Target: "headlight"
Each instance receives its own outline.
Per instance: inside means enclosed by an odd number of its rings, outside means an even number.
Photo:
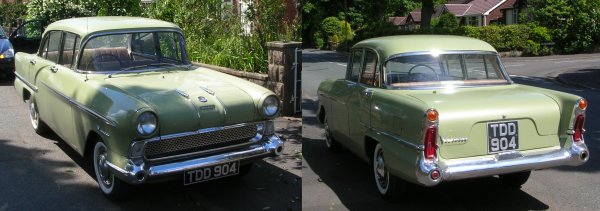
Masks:
[[[277,114],[279,107],[279,101],[277,97],[273,95],[269,96],[263,101],[263,111],[265,115],[265,116],[270,117],[275,116],[273,115]]]
[[[9,49],[5,51],[1,54],[0,55],[0,59],[5,58],[10,58],[14,57],[14,49]]]
[[[142,114],[138,116],[137,121],[137,131],[140,135],[145,136],[152,135],[150,134],[154,133],[157,127],[157,119],[155,115],[151,112],[143,112]]]

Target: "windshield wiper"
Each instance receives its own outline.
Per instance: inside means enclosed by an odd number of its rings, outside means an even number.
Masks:
[[[187,68],[188,68],[192,65],[191,64],[187,65],[181,65],[170,63],[150,63],[152,64],[147,64],[143,65],[135,66],[124,68],[114,73],[109,74],[108,78],[109,77],[110,78],[113,76],[111,75],[119,74],[125,71],[147,67],[153,67],[166,66],[170,66],[177,67],[184,66]]]

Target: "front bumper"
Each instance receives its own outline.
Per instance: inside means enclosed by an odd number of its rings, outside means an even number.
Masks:
[[[565,165],[572,166],[576,166],[584,164],[589,158],[589,151],[585,143],[575,143],[570,139],[564,148],[556,149],[544,150],[533,152],[517,152],[498,154],[491,156],[482,156],[481,158],[457,159],[437,162],[435,161],[428,161],[424,159],[419,159],[416,177],[418,183],[425,186],[434,186],[443,181],[448,181],[496,175],[547,168]],[[433,171],[437,171],[439,175],[437,179],[432,178]]]
[[[270,135],[272,136],[265,137],[263,141],[258,142],[246,148],[204,157],[193,158],[191,159],[157,164],[153,164],[142,161],[142,162],[136,161],[129,159],[124,169],[109,162],[107,164],[114,175],[125,182],[132,184],[143,184],[152,179],[159,178],[181,174],[186,171],[220,164],[240,160],[257,159],[270,156],[278,156],[283,150],[283,141],[276,135]]]

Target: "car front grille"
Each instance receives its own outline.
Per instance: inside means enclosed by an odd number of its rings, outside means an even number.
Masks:
[[[146,143],[144,150],[146,159],[150,160],[170,157],[189,154],[193,154],[211,151],[216,149],[248,143],[257,133],[257,128],[255,124],[244,125],[215,130],[194,133],[190,135],[178,136],[163,139]]]

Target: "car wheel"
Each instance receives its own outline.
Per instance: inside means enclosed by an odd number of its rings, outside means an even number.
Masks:
[[[30,99],[28,100],[28,104],[30,115],[29,114],[30,120],[30,122],[35,132],[40,135],[43,135],[47,133],[49,129],[47,125],[41,120],[38,110],[38,108],[37,104],[34,99]]]
[[[383,150],[379,142],[374,149],[373,158],[373,171],[374,175],[375,183],[379,192],[386,200],[393,201],[397,200],[401,194],[406,188],[405,182],[399,179],[394,176],[388,171],[386,161],[384,157]]]
[[[98,184],[102,192],[109,198],[115,200],[121,199],[127,196],[127,190],[128,192],[127,184],[115,177],[110,171],[108,164],[108,151],[106,145],[100,140],[96,142],[93,150],[93,154],[92,158],[95,176]]]
[[[339,151],[341,147],[339,143],[334,140],[331,134],[330,128],[328,123],[328,119],[326,115],[323,122],[325,134],[325,140],[326,146],[330,151],[335,152]]]
[[[527,171],[523,172],[520,172],[507,174],[499,175],[499,178],[502,183],[512,187],[516,187],[519,188],[524,184],[525,184],[530,176],[531,172],[532,171]]]

